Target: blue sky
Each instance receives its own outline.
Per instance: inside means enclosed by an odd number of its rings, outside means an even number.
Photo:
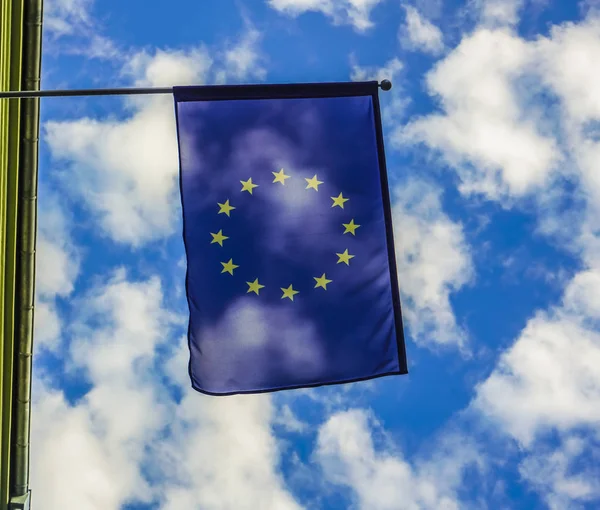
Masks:
[[[42,85],[44,89],[218,83],[271,83],[392,79],[393,90],[382,94],[384,129],[410,374],[354,384],[265,395],[215,398],[191,391],[187,370],[185,271],[172,97],[47,99],[42,102],[37,287],[33,398],[31,483],[34,504],[49,509],[204,509],[211,510],[552,508],[597,508],[600,504],[600,298],[600,179],[600,5],[593,1],[507,0],[413,0],[228,0],[172,2],[51,0],[46,1]]]

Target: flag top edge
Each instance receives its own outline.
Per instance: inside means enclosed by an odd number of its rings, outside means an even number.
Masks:
[[[226,85],[192,86],[173,86],[173,93],[175,102],[228,100],[259,99],[281,99],[362,96],[377,96],[379,85],[378,81],[368,81],[364,82],[339,82],[317,83],[275,84]]]

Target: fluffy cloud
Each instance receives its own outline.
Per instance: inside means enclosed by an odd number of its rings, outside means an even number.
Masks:
[[[184,507],[199,507],[209,510],[252,510],[258,508],[269,510],[299,510],[300,506],[286,488],[285,483],[277,470],[280,456],[279,445],[270,427],[278,413],[268,395],[250,395],[218,398],[202,396],[188,389],[177,408],[171,428],[173,435],[155,452],[162,460],[161,509],[174,510]],[[189,389],[189,380],[186,372],[180,368],[187,365],[188,353],[187,341],[182,341],[169,364],[168,370],[174,383]]]
[[[239,40],[227,45],[220,55],[223,64],[221,68],[216,70],[215,75],[215,83],[226,83],[230,81],[242,81],[249,78],[260,80],[264,80],[266,76],[266,70],[263,66],[263,62],[264,58],[258,50],[258,45],[261,38],[261,33],[250,24],[247,24],[246,31]]]
[[[62,52],[70,54],[83,55],[89,58],[112,59],[119,59],[119,52],[112,40],[100,34],[98,26],[98,20],[94,19],[91,13],[93,6],[94,0],[50,0],[44,3],[44,33],[48,39],[45,44],[50,43],[46,51],[52,52]],[[64,38],[66,44],[60,44]]]
[[[401,85],[401,74],[404,67],[403,63],[397,58],[392,58],[383,67],[364,67],[359,65],[356,61],[354,55],[350,55],[351,69],[351,79],[354,81],[360,81],[375,80],[379,82],[385,79],[389,80],[393,83],[393,87],[390,91],[383,94],[380,99],[382,107],[382,119],[384,123],[391,125],[396,124],[398,120],[403,114],[409,99]]]
[[[375,80],[380,81],[387,79],[393,82],[396,77],[398,77],[404,66],[400,60],[396,58],[389,60],[384,66],[379,68],[375,67],[362,67],[357,64],[353,56],[351,56],[351,62],[352,66],[351,75],[351,79],[354,81]]]
[[[519,468],[522,477],[539,492],[551,508],[561,508],[598,499],[597,469],[593,468],[598,449],[593,433],[600,420],[600,380],[596,368],[600,362],[600,303],[596,295],[600,282],[597,229],[600,198],[598,191],[597,125],[600,120],[600,76],[592,63],[600,58],[600,21],[592,15],[580,24],[568,23],[553,28],[548,36],[527,42],[510,30],[478,27],[429,73],[426,80],[432,95],[439,99],[443,112],[417,118],[397,130],[393,139],[398,145],[424,143],[455,170],[460,180],[460,191],[466,195],[476,193],[510,206],[525,197],[533,197],[539,208],[540,231],[568,240],[564,247],[582,256],[583,269],[571,279],[558,306],[534,314],[514,343],[500,358],[490,376],[479,385],[471,407],[490,424],[517,442],[524,456]],[[514,23],[520,2],[486,2],[487,26]],[[573,197],[579,206],[567,212],[556,205],[566,198],[565,190],[555,184],[563,177],[577,185]]]
[[[598,128],[600,120],[600,72],[595,64],[600,56],[600,17],[593,16],[581,24],[566,23],[553,28],[550,37],[540,39],[535,46],[537,51],[536,72],[547,86],[559,98],[561,107],[561,122],[565,139],[564,144],[568,149],[572,164],[577,170],[581,180],[583,192],[595,217],[600,210],[600,167],[598,163],[600,156],[600,134]],[[599,225],[598,221],[593,221],[595,228]]]
[[[537,436],[553,429],[565,432],[581,426],[597,426],[600,422],[600,375],[596,367],[600,362],[600,334],[597,329],[600,319],[600,305],[597,294],[600,272],[596,270],[588,270],[577,275],[566,289],[562,306],[547,313],[539,313],[530,320],[513,346],[503,354],[497,367],[487,380],[479,386],[476,403],[478,407],[524,445],[531,445]]]
[[[34,323],[34,335],[36,346],[36,350],[45,349],[53,351],[59,347],[60,337],[62,329],[62,321],[57,310],[55,302],[51,299],[44,299],[38,295],[36,296]]]
[[[127,502],[157,503],[164,510],[199,505],[208,510],[249,509],[296,510],[300,507],[289,493],[278,470],[280,450],[270,426],[277,421],[277,410],[268,396],[249,396],[217,399],[202,396],[189,388],[187,340],[183,337],[170,348],[174,332],[183,328],[182,318],[165,308],[161,282],[155,277],[140,281],[129,281],[120,269],[107,282],[102,282],[74,302],[80,318],[68,329],[72,334],[67,366],[70,377],[84,377],[92,388],[74,403],[68,402],[62,392],[53,388],[54,377],[51,370],[43,370],[44,381],[35,378],[32,429],[32,488],[49,510],[79,508],[115,510]],[[184,397],[176,402],[169,388],[176,385]],[[166,348],[173,352],[165,361],[157,352]]]
[[[49,0],[45,6],[44,24],[46,29],[53,33],[60,35],[73,33],[77,25],[91,25],[89,10],[94,0]]]
[[[292,16],[296,16],[309,11],[319,12],[331,18],[335,24],[350,24],[359,32],[363,32],[372,27],[373,23],[370,19],[370,14],[373,8],[379,4],[382,0],[268,0],[269,5],[273,8],[281,12]]]
[[[122,121],[102,121],[86,118],[73,121],[47,122],[44,127],[47,141],[54,159],[67,162],[68,169],[65,176],[73,190],[97,216],[103,232],[117,241],[138,246],[142,243],[172,233],[177,215],[177,146],[171,98],[158,97],[134,103],[132,116]],[[126,71],[139,73],[136,83],[163,86],[168,84],[203,83],[210,61],[206,50],[193,50],[187,53],[177,52],[170,53],[159,51],[151,57],[144,53],[135,55],[128,64]]]
[[[74,289],[74,285],[79,273],[80,255],[71,238],[66,217],[55,196],[44,197],[44,205],[40,208],[38,236],[36,250],[36,304],[34,330],[36,344],[47,349],[54,350],[58,347],[62,325],[57,308],[57,299],[70,296]]]
[[[576,502],[583,502],[600,497],[600,487],[597,482],[599,474],[594,458],[600,450],[593,434],[600,424],[600,376],[597,369],[600,362],[600,302],[596,294],[600,284],[600,270],[592,268],[578,273],[567,286],[562,303],[550,311],[537,313],[528,323],[512,347],[502,355],[492,374],[477,387],[473,407],[501,430],[518,442],[526,455],[520,466],[521,475],[541,493],[551,508],[564,508]],[[558,447],[553,439],[557,434],[559,438]]]
[[[443,36],[439,28],[422,16],[416,8],[409,6],[405,6],[406,16],[406,24],[400,28],[399,37],[401,43],[404,48],[418,50],[435,55],[441,53],[444,49]]]
[[[169,330],[178,318],[162,308],[161,286],[157,279],[139,282],[130,282],[123,271],[118,271],[110,280],[91,290],[86,297],[75,302],[80,318],[69,328],[74,334],[67,363],[70,374],[82,374],[94,386],[75,404],[68,403],[62,393],[53,388],[52,370],[44,370],[44,381],[34,381],[32,421],[32,488],[41,498],[49,509],[91,508],[116,509],[128,500],[151,501],[155,495],[142,471],[142,464],[147,458],[146,448],[163,428],[169,415],[169,405],[153,377],[153,362],[156,346],[169,339]]]
[[[513,80],[521,76],[532,62],[532,47],[508,31],[480,29],[472,35],[465,38],[453,52],[436,66],[427,76],[427,84],[432,94],[440,99],[445,114],[434,113],[414,120],[393,135],[395,144],[424,143],[443,157],[446,163],[455,168],[461,180],[460,190],[464,193],[481,192],[493,199],[500,199],[506,196],[521,196],[546,184],[561,156],[554,139],[546,135],[537,123],[537,111],[521,109],[522,101],[515,90]]]
[[[498,26],[507,25],[516,25],[519,20],[519,14],[525,3],[525,0],[475,0],[474,5],[477,9],[482,23],[486,25]]]
[[[573,503],[587,503],[592,502],[600,497],[600,483],[598,483],[600,472],[594,459],[594,455],[600,453],[597,446],[592,446],[588,440],[575,436],[565,438],[558,447],[543,450],[527,457],[520,466],[519,471],[522,477],[535,487],[542,496],[551,510],[559,510],[573,507]],[[586,460],[587,465],[582,468],[576,464],[587,453],[591,453],[592,459]]]
[[[462,481],[465,467],[481,463],[476,448],[464,438],[460,441],[449,436],[442,442],[436,456],[429,458],[424,457],[411,464],[387,440],[381,449],[374,442],[374,437],[382,433],[380,426],[369,413],[360,409],[353,409],[332,415],[319,429],[315,458],[319,463],[327,480],[331,483],[352,489],[358,502],[358,507],[373,510],[396,510],[399,506],[408,510],[456,510],[463,507],[459,501],[456,492]]]
[[[178,161],[172,97],[147,97],[128,100],[130,113],[122,120],[101,120],[86,118],[70,121],[48,121],[43,128],[54,160],[62,162],[66,168],[63,174],[66,188],[83,200],[96,217],[104,234],[116,241],[138,247],[144,243],[170,235],[176,226],[179,197],[177,187]],[[251,76],[264,77],[256,47],[258,35],[252,30],[235,45],[227,48],[216,64],[207,49],[202,47],[185,51],[157,51],[151,54],[145,51],[134,54],[123,67],[123,74],[139,86],[163,86],[191,84],[200,84],[217,79],[224,81]]]
[[[550,231],[563,231],[570,242],[569,249],[575,249],[582,255],[584,268],[574,276],[565,289],[562,304],[547,311],[537,313],[529,321],[512,347],[503,354],[495,370],[478,388],[475,405],[481,412],[536,455],[535,451],[550,433],[557,432],[568,437],[576,430],[598,427],[600,416],[595,410],[600,407],[600,379],[595,368],[600,361],[600,303],[597,297],[597,290],[600,283],[600,262],[596,254],[599,243],[597,235],[597,212],[600,207],[600,196],[597,185],[598,162],[593,156],[597,148],[597,136],[593,128],[600,119],[600,95],[594,83],[600,84],[600,75],[591,63],[600,57],[600,21],[593,16],[578,25],[569,23],[553,28],[549,36],[527,43],[510,34],[510,39],[532,55],[527,73],[538,77],[539,81],[557,100],[558,108],[549,110],[554,117],[555,135],[564,150],[564,159],[569,164],[561,171],[578,183],[578,192],[585,202],[584,211],[573,221],[574,215],[549,212],[541,208],[543,226],[554,224]],[[535,114],[535,103],[524,101],[523,90],[517,87],[519,77],[526,76],[523,70],[508,81],[514,93],[520,89],[521,118]],[[563,446],[563,452],[544,454],[548,462],[575,450]],[[544,190],[551,198],[555,193],[547,185]],[[544,126],[543,117],[537,123],[541,130]],[[529,466],[538,461],[531,460]]]
[[[430,346],[449,345],[465,347],[466,335],[457,325],[450,301],[450,294],[460,289],[472,278],[473,270],[470,252],[465,240],[461,225],[452,221],[442,210],[440,190],[424,182],[412,180],[397,186],[392,197],[394,202],[393,215],[400,288],[403,298],[403,314],[413,337],[419,343]]]
[[[515,199],[538,192],[536,199],[546,212],[556,194],[551,189],[558,179],[565,178],[578,183],[578,194],[587,202],[589,229],[598,228],[597,213],[600,207],[600,185],[597,162],[600,151],[598,139],[598,123],[600,119],[600,74],[594,64],[600,57],[600,19],[592,13],[581,24],[567,23],[552,28],[549,36],[528,42],[509,30],[480,28],[466,38],[427,75],[427,84],[432,95],[439,99],[443,112],[412,119],[407,125],[397,129],[393,137],[396,145],[423,143],[442,157],[445,163],[456,170],[461,181],[460,190],[464,193],[480,193],[490,198],[510,205]],[[549,226],[553,218],[543,218]]]
[[[116,510],[129,495],[129,491],[134,488],[128,484],[142,481],[136,476],[131,477],[130,465],[126,457],[115,452],[108,452],[101,438],[95,433],[93,419],[89,410],[84,406],[72,407],[65,400],[61,392],[51,390],[34,383],[33,395],[31,437],[32,441],[31,484],[35,500],[43,501],[44,506],[51,510],[73,510],[78,508]]]

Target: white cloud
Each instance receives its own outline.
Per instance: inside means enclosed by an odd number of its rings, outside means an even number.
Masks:
[[[50,0],[45,4],[44,15],[44,28],[57,36],[71,34],[81,26],[87,26],[91,25],[90,10],[94,0]]]
[[[275,424],[281,426],[286,430],[291,432],[300,433],[306,431],[309,425],[305,422],[301,421],[292,410],[288,404],[284,404],[280,409],[278,413],[273,422]]]
[[[596,368],[600,360],[600,335],[584,328],[570,317],[549,317],[542,313],[530,321],[513,347],[503,355],[499,365],[478,390],[478,403],[486,414],[493,416],[515,437],[528,446],[537,433],[554,428],[567,429],[581,425],[596,425],[600,419],[600,382]]]
[[[357,64],[353,56],[351,56],[351,63],[352,67],[351,72],[351,80],[356,81],[375,80],[380,82],[384,79],[387,79],[393,82],[395,79],[403,69],[404,67],[401,61],[396,58],[391,59],[382,67],[363,67]]]
[[[546,312],[539,312],[529,321],[512,347],[503,353],[492,374],[477,387],[472,407],[500,430],[516,440],[525,454],[519,468],[522,477],[538,491],[552,509],[560,509],[600,498],[599,474],[595,460],[599,450],[593,435],[600,424],[600,375],[597,369],[600,363],[600,303],[597,296],[600,280],[600,270],[591,268],[577,274],[567,286],[561,304]]]
[[[386,124],[395,125],[403,114],[406,107],[410,100],[404,91],[401,85],[401,75],[405,65],[397,58],[391,58],[383,67],[365,67],[361,66],[357,63],[354,55],[350,55],[351,71],[351,79],[354,81],[360,81],[375,80],[379,82],[385,79],[390,80],[393,85],[391,91],[385,92],[380,96],[380,100],[382,109],[382,121]]]
[[[411,121],[393,135],[395,144],[424,143],[443,157],[446,163],[455,168],[461,180],[460,189],[463,193],[479,192],[497,200],[510,196],[520,196],[538,189],[547,183],[560,161],[561,155],[554,139],[544,134],[535,109],[522,109],[524,99],[517,94],[513,80],[522,76],[526,68],[533,63],[532,47],[508,31],[479,29],[472,35],[465,38],[456,49],[428,74],[427,83],[431,93],[439,98],[445,113],[428,115]]]
[[[173,230],[176,217],[176,199],[177,151],[173,118],[165,101],[150,100],[148,105],[126,121],[99,121],[89,118],[62,122],[50,121],[45,124],[45,134],[55,160],[68,161],[68,171],[65,180],[72,184],[71,190],[81,196],[87,205],[95,214],[104,234],[119,242],[138,246],[144,242],[170,234]]]
[[[566,144],[573,164],[579,171],[583,191],[591,209],[589,219],[596,229],[600,224],[595,218],[600,211],[600,167],[598,163],[600,156],[600,72],[596,63],[600,57],[600,17],[593,16],[579,24],[567,23],[552,29],[549,38],[541,38],[536,45],[538,57],[536,61],[536,70],[547,87],[557,95],[561,102],[562,126]]]
[[[147,242],[172,234],[176,226],[179,199],[177,187],[178,161],[175,124],[171,97],[137,98],[128,100],[130,114],[122,120],[100,120],[86,118],[70,121],[48,121],[43,128],[54,159],[64,162],[67,169],[63,174],[66,189],[82,199],[95,215],[104,234],[116,241],[137,247]],[[132,55],[123,67],[123,76],[130,77],[136,86],[159,86],[201,84],[218,78],[222,80],[235,80],[250,76],[265,76],[256,47],[259,35],[252,31],[236,45],[228,48],[219,62],[215,62],[205,47],[184,51],[157,51],[151,54],[144,51]]]
[[[314,454],[322,469],[323,476],[331,483],[352,489],[358,502],[358,508],[373,510],[395,510],[400,507],[407,510],[457,510],[463,507],[456,493],[462,482],[465,467],[481,463],[476,449],[465,437],[460,440],[449,437],[440,442],[438,454],[431,458],[421,458],[410,464],[388,441],[381,448],[377,448],[373,438],[383,435],[380,426],[369,413],[359,408],[331,415],[319,430],[316,449]]]
[[[453,222],[442,210],[440,190],[424,182],[411,180],[397,186],[393,193],[393,216],[400,289],[402,294],[403,315],[416,342],[427,346],[452,345],[464,348],[466,343],[466,333],[457,325],[450,301],[450,294],[462,288],[473,276],[471,255],[460,223]]]
[[[519,471],[523,478],[532,484],[545,501],[551,510],[561,510],[567,508],[573,508],[573,504],[593,502],[600,498],[600,487],[597,463],[592,462],[582,470],[574,473],[574,464],[583,455],[590,452],[589,442],[577,436],[564,439],[558,447],[530,455],[520,464]]]
[[[581,0],[577,3],[581,13],[585,15],[594,14],[598,14],[600,11],[600,0]]]
[[[597,291],[600,287],[600,271],[591,269],[576,274],[565,290],[564,301],[564,307],[568,313],[577,317],[583,321],[593,318],[600,318],[600,296]]]
[[[35,346],[36,352],[42,349],[47,349],[54,352],[59,346],[63,323],[60,317],[54,301],[50,299],[43,299],[38,296],[35,303],[34,326],[34,330]]]
[[[363,32],[370,28],[374,25],[370,18],[370,14],[373,8],[377,6],[383,0],[268,0],[269,5],[276,10],[291,16],[297,16],[308,11],[319,12],[331,18],[334,24],[350,24],[359,32]]]
[[[57,308],[57,298],[66,298],[73,292],[75,282],[79,274],[80,258],[79,251],[71,239],[68,222],[56,197],[47,196],[44,201],[39,213],[39,227],[36,250],[36,308],[34,316],[34,333],[37,345],[47,349],[54,350],[58,347],[60,338],[62,323]]]
[[[511,85],[520,109],[519,118],[533,118],[540,130],[553,133],[564,152],[561,173],[578,185],[575,198],[584,199],[585,207],[566,211],[546,206],[561,197],[548,178],[535,200],[540,204],[541,232],[557,235],[566,248],[581,256],[584,267],[566,286],[561,304],[546,311],[537,313],[530,319],[512,347],[503,354],[491,375],[479,385],[473,406],[501,430],[517,441],[526,454],[520,468],[522,476],[544,497],[551,508],[562,508],[598,498],[598,473],[586,466],[585,456],[598,449],[591,434],[600,424],[600,379],[597,368],[600,361],[600,303],[597,297],[600,280],[598,249],[600,242],[597,235],[600,195],[597,177],[599,167],[595,156],[598,142],[596,127],[600,119],[599,75],[593,62],[600,58],[600,21],[593,16],[579,24],[567,23],[552,29],[549,36],[530,42],[519,40],[515,34],[509,37],[531,55],[528,67],[511,76],[505,74],[506,83]],[[541,90],[557,101],[554,107],[546,107],[543,115],[538,115],[538,106],[524,90],[523,81],[535,91]],[[558,435],[561,442],[556,446],[552,438]]]
[[[39,214],[37,250],[37,260],[38,272],[36,276],[36,289],[42,296],[69,296],[74,288],[74,284],[79,272],[80,255],[70,236],[69,225],[65,213],[56,196],[45,196]]]
[[[87,118],[71,121],[50,121],[45,124],[45,133],[54,159],[67,162],[68,169],[64,177],[72,191],[81,197],[97,216],[103,232],[117,241],[138,246],[147,241],[165,236],[173,231],[177,214],[177,178],[178,166],[176,136],[172,102],[172,98],[155,97],[132,102],[133,115],[122,121],[107,120],[103,121]],[[151,86],[203,83],[211,60],[205,50],[196,49],[188,52],[157,52],[151,56],[144,52],[134,55],[128,63],[125,72],[136,75],[135,83]]]
[[[93,386],[75,405],[68,404],[61,392],[50,388],[52,373],[47,371],[46,382],[35,381],[32,417],[32,488],[49,510],[78,508],[117,509],[128,500],[151,501],[155,495],[142,470],[142,463],[147,460],[147,445],[154,441],[169,417],[169,403],[161,401],[153,370],[154,351],[157,344],[169,340],[169,331],[177,317],[162,308],[162,293],[157,279],[140,282],[128,282],[122,270],[106,283],[92,289],[84,299],[75,301],[80,317],[70,328],[76,335],[70,346],[71,373],[84,373]]]
[[[418,50],[435,55],[440,54],[444,49],[443,35],[440,29],[421,15],[417,9],[411,6],[405,6],[406,16],[406,25],[401,27],[399,34],[399,38],[402,45],[407,49]]]
[[[75,365],[86,369],[92,381],[113,381],[119,373],[129,381],[135,373],[126,371],[139,359],[152,357],[154,349],[159,343],[167,341],[170,324],[183,322],[183,318],[167,311],[162,308],[162,293],[160,280],[156,277],[144,282],[131,282],[126,279],[126,272],[122,269],[118,269],[106,285],[95,288],[86,295],[84,305],[79,308],[79,321],[72,325],[74,336],[71,346],[71,355]],[[102,328],[96,326],[101,320]]]
[[[510,30],[481,28],[469,35],[426,76],[431,94],[439,98],[443,113],[435,113],[414,119],[393,134],[395,145],[423,143],[442,157],[444,162],[455,169],[461,181],[460,190],[466,194],[475,192],[508,205],[525,196],[534,197],[544,215],[540,217],[540,231],[551,234],[561,234],[579,248],[583,241],[578,236],[597,230],[600,207],[600,185],[598,161],[600,154],[600,75],[595,64],[600,57],[600,18],[593,12],[579,24],[568,22],[552,28],[549,35],[530,41],[524,40]],[[583,199],[587,204],[585,214],[581,210],[561,211],[560,202],[565,196],[553,185],[564,177],[577,185],[575,197]]]
[[[60,392],[50,390],[35,384],[33,394],[31,440],[31,486],[35,499],[43,502],[44,507],[50,510],[72,510],[83,508],[94,510],[118,510],[130,491],[135,489],[133,485],[141,482],[140,477],[132,476],[128,468],[129,462],[126,456],[114,451],[108,451],[101,438],[95,433],[93,419],[88,408],[83,406],[71,407]]]
[[[161,484],[162,510],[177,510],[181,508],[202,508],[208,510],[300,510],[300,506],[286,488],[283,480],[277,469],[280,454],[278,444],[270,426],[275,413],[270,397],[263,395],[250,395],[222,398],[203,397],[189,390],[177,409],[176,426],[170,440],[161,446],[157,452],[162,458],[162,468],[166,481]]]
[[[67,247],[61,246],[62,242],[49,240],[42,234],[37,245],[39,251],[38,256],[38,262],[40,270],[37,282],[40,294],[45,295],[51,294],[62,295],[69,295],[73,289],[73,284],[78,271],[77,264],[77,260],[73,260],[74,255],[67,252]]]
[[[132,79],[135,86],[144,87],[165,87],[177,85],[196,84],[202,84],[207,80],[209,71],[213,64],[213,60],[207,48],[203,47],[198,47],[185,50],[164,50],[158,49],[151,52],[144,50],[134,53],[123,66],[122,74]]]
[[[530,320],[515,343],[501,358],[494,372],[478,387],[475,405],[524,445],[531,445],[537,436],[554,428],[565,432],[580,426],[597,426],[600,422],[600,376],[597,367],[600,362],[600,334],[596,329],[600,319],[600,308],[595,290],[600,279],[600,271],[589,270],[578,274],[566,288],[562,306],[547,313],[539,313]]]
[[[515,25],[519,22],[519,15],[521,10],[524,6],[525,0],[476,0],[474,3],[479,10],[480,17],[483,24],[490,26]]]
[[[261,39],[261,33],[250,24],[247,24],[246,31],[239,39],[232,44],[230,44],[220,53],[220,59],[223,63],[221,68],[215,74],[215,83],[226,83],[232,81],[242,81],[252,78],[261,81],[265,79],[266,75],[266,70],[263,65],[265,59],[258,49],[258,45]]]
[[[271,397],[267,395],[249,395],[217,398],[203,396],[191,390],[187,368],[189,357],[187,338],[182,338],[166,364],[166,372],[172,383],[186,389],[183,399],[177,408],[170,439],[159,448],[164,482],[161,489],[164,510],[175,510],[182,507],[198,505],[207,510],[253,510],[257,508],[268,510],[299,510],[299,506],[286,488],[283,480],[277,469],[280,457],[279,445],[271,428],[273,424],[287,423],[297,425],[286,413],[279,415],[273,405]]]
[[[537,42],[538,49],[542,58],[539,62],[539,70],[547,82],[561,96],[567,114],[572,119],[581,122],[600,117],[600,94],[594,87],[600,83],[600,72],[594,64],[595,58],[600,52],[600,18],[593,17],[580,24],[568,23],[552,27],[550,38],[542,38]]]
[[[429,19],[437,19],[441,17],[443,12],[444,2],[443,0],[414,0],[412,3],[414,4],[418,11],[425,15]]]
[[[94,0],[48,0],[44,5],[44,33],[49,39],[49,52],[57,51],[75,55],[83,55],[89,58],[112,59],[119,59],[119,51],[112,40],[100,34],[98,20],[93,17],[91,13],[93,6]],[[65,43],[61,45],[61,39],[65,39]]]
[[[126,503],[136,501],[158,504],[164,510],[201,506],[205,510],[230,510],[263,508],[267,510],[297,510],[301,507],[290,494],[277,470],[281,451],[270,426],[280,420],[269,396],[249,396],[219,399],[202,396],[189,388],[187,339],[182,337],[167,360],[157,358],[157,350],[172,342],[174,326],[183,327],[182,318],[166,309],[160,282],[154,277],[144,281],[127,281],[125,271],[119,270],[106,282],[102,282],[73,303],[80,316],[70,329],[73,335],[69,360],[70,376],[84,375],[93,387],[74,404],[68,403],[61,392],[51,388],[53,373],[46,371],[46,381],[35,380],[32,429],[32,490],[49,510],[82,508],[116,510]],[[185,393],[180,403],[172,399],[159,374],[165,375]]]

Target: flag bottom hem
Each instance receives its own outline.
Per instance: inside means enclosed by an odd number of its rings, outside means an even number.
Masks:
[[[254,394],[271,393],[288,390],[313,388],[366,381],[394,375],[404,375],[408,374],[408,370],[398,370],[369,376],[326,382],[294,385],[261,389],[244,390],[228,392],[214,392],[203,389],[196,385],[192,379],[191,384],[192,389],[200,393],[211,396],[229,396],[247,394]]]

